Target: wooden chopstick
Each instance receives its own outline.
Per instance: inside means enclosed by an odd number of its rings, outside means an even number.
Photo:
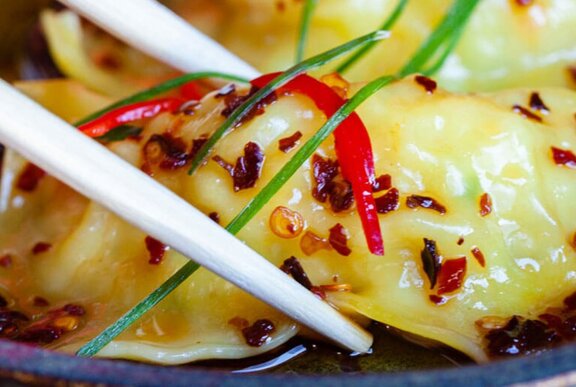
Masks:
[[[212,271],[291,317],[344,347],[359,352],[365,352],[370,348],[372,341],[371,335],[318,298],[178,196],[145,174],[20,93],[0,79],[0,141],[87,197],[101,204],[129,222]]]
[[[113,35],[144,52],[183,72],[208,71],[216,71],[234,74],[248,78],[254,78],[258,76],[258,71],[214,41],[191,26],[164,6],[154,0],[58,0],[62,3],[77,12]]]

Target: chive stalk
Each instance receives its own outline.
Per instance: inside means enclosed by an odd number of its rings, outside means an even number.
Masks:
[[[353,54],[341,64],[337,67],[335,71],[341,74],[345,72],[354,64],[360,59],[364,56],[375,46],[377,42],[369,42],[360,48]],[[409,0],[400,0],[395,8],[379,29],[383,31],[388,31],[394,26],[396,22],[403,12]]]
[[[413,73],[424,71],[424,66],[437,55],[438,49],[445,47],[444,51],[440,53],[439,61],[448,56],[450,50],[454,48],[455,42],[449,39],[454,31],[461,31],[480,0],[457,0],[444,19],[407,64],[395,76],[382,76],[370,82],[362,88],[333,115],[299,150],[292,158],[226,227],[229,232],[236,234],[270,199],[312,154],[326,137],[363,102],[383,87],[398,79]],[[191,261],[186,264],[146,298],[77,352],[77,356],[92,356],[100,350],[151,308],[156,305],[200,267],[197,263]],[[292,77],[306,70],[306,66],[298,67],[305,63],[309,66],[313,66],[312,58],[292,68]],[[234,126],[236,121],[241,119],[243,115],[258,101],[254,103],[232,120],[224,128],[223,132]],[[287,82],[289,77],[280,77],[274,80],[274,87],[278,87]],[[247,100],[237,111],[248,105],[251,101]],[[262,93],[258,98],[263,98],[268,94]],[[437,61],[431,68],[439,66]]]
[[[312,15],[317,4],[319,0],[306,0],[302,10],[302,14],[299,31],[299,34],[296,52],[296,63],[302,62],[304,58],[304,51],[311,22]]]
[[[274,90],[284,85],[299,75],[303,73],[323,65],[370,41],[375,41],[381,39],[386,36],[380,31],[375,31],[336,47],[332,49],[308,59],[290,68],[281,74],[251,96],[240,106],[236,109],[230,115],[224,122],[211,136],[200,149],[196,154],[192,161],[188,173],[192,175],[203,162],[213,147],[224,135],[229,130],[239,124],[244,117],[263,99],[275,91]]]
[[[79,126],[95,119],[111,111],[130,104],[148,100],[161,94],[192,81],[201,79],[214,78],[228,80],[241,83],[249,83],[249,80],[242,77],[231,74],[216,72],[210,72],[199,72],[186,74],[172,79],[133,95],[118,101],[96,112],[95,112],[75,123],[74,126]]]

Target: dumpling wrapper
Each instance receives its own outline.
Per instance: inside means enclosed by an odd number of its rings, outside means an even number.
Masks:
[[[377,320],[406,332],[447,344],[481,362],[487,359],[476,321],[490,315],[535,317],[550,306],[557,306],[576,289],[576,254],[570,242],[576,228],[573,216],[576,206],[571,199],[576,193],[575,170],[553,163],[550,148],[576,149],[575,121],[576,94],[559,88],[538,91],[550,110],[539,124],[512,110],[513,104],[527,106],[531,90],[519,90],[490,95],[460,95],[438,90],[430,94],[411,77],[387,87],[362,105],[358,111],[369,130],[375,155],[377,175],[388,173],[400,194],[400,209],[380,216],[386,251],[383,257],[369,254],[357,214],[352,209],[338,214],[312,198],[313,179],[308,161],[237,236],[278,266],[291,255],[297,257],[314,285],[349,284],[351,292],[327,292],[328,301],[344,312]],[[149,265],[143,235],[97,205],[87,202],[50,178],[45,180],[32,195],[13,191],[1,218],[0,247],[19,252],[15,270],[28,274],[16,284],[3,271],[0,275],[2,286],[14,296],[39,294],[57,303],[72,301],[90,306],[87,328],[65,340],[63,350],[73,350],[153,289],[185,261],[173,251],[160,265]],[[281,344],[299,331],[293,322],[201,268],[182,286],[99,355],[177,364],[205,358],[250,356]],[[171,172],[153,167],[154,177],[206,213],[216,212],[225,226],[292,155],[278,150],[278,140],[300,131],[305,142],[326,120],[306,96],[281,96],[261,114],[228,134],[212,153],[233,164],[249,141],[257,143],[266,154],[262,173],[255,187],[235,192],[228,172],[211,159],[190,178],[185,167]],[[128,140],[110,145],[111,149],[139,167],[143,164],[141,148],[153,134],[167,133],[188,143],[213,131],[222,121],[223,98],[212,95],[204,99],[191,116],[163,114],[147,123],[139,141]],[[274,235],[269,226],[270,213],[280,205],[302,214],[307,229],[327,239],[329,229],[339,222],[348,231],[351,256],[343,257],[333,250],[321,250],[307,257],[300,248],[301,235],[287,240]],[[448,295],[443,306],[430,301],[430,284],[421,264],[423,237],[436,241],[443,259],[466,256],[467,266],[463,287]],[[273,320],[277,329],[264,347],[248,347],[237,327],[229,321],[237,316],[251,322],[263,318]],[[406,207],[406,197],[413,194],[433,197],[447,208],[445,215],[429,209]],[[33,257],[25,241],[42,239],[53,243],[52,250]],[[493,204],[491,214],[481,217],[479,199],[489,193]],[[324,157],[335,158],[332,138],[316,151]],[[486,256],[484,268],[470,254],[475,246]]]

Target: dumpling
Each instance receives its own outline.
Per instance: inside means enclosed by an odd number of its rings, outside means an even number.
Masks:
[[[504,0],[484,0],[479,5],[453,55],[438,76],[438,82],[451,90],[477,91],[502,89],[512,87],[576,86],[569,70],[576,61],[576,44],[572,38],[576,32],[576,4],[571,0],[542,0],[526,1]],[[228,0],[219,2],[196,0],[172,0],[169,4],[200,28],[237,54],[264,72],[287,68],[293,63],[302,2],[291,1]],[[451,3],[447,0],[419,0],[410,2],[392,32],[393,38],[379,43],[372,53],[360,61],[346,74],[350,79],[362,81],[397,71],[439,22]],[[364,1],[360,0],[329,0],[319,2],[313,15],[306,56],[312,55],[379,28],[399,1],[393,0]]]
[[[576,44],[572,38],[576,32],[576,4],[571,0],[536,0],[529,2],[509,0],[483,0],[476,9],[456,49],[436,78],[443,87],[456,91],[482,91],[502,89],[511,87],[576,86],[574,64],[576,60]],[[293,65],[302,3],[298,1],[231,0],[221,1],[192,0],[171,0],[166,3],[197,27],[263,72],[283,70]],[[125,96],[132,90],[149,86],[175,75],[173,71],[90,27],[82,26],[78,17],[70,12],[44,11],[41,23],[46,34],[52,56],[64,74],[108,95]],[[418,0],[409,3],[392,32],[392,38],[380,42],[373,50],[346,73],[347,78],[360,81],[396,72],[431,32],[443,16],[452,2],[448,0]],[[319,2],[313,15],[306,53],[307,57],[377,29],[396,6],[397,0],[328,0]]]
[[[338,172],[332,139],[327,141],[237,236],[275,264],[294,274],[291,268],[308,277],[312,290],[343,312],[361,320],[374,319],[411,334],[444,343],[482,362],[492,355],[490,335],[514,320],[535,321],[544,313],[566,320],[573,310],[561,308],[576,290],[576,253],[572,244],[576,227],[572,214],[576,208],[571,199],[576,193],[574,165],[576,93],[561,89],[519,90],[487,95],[451,94],[420,78],[410,77],[381,90],[357,110],[370,132],[378,176],[390,176],[392,183],[377,195],[386,250],[385,256],[370,255],[347,183]],[[40,314],[69,303],[82,305],[87,312],[75,328],[50,345],[69,351],[74,350],[161,283],[185,261],[172,250],[155,260],[147,236],[48,177],[40,177],[35,189],[26,192],[3,179],[4,206],[0,215],[0,245],[3,253],[11,255],[11,266],[0,271],[0,285],[14,308]],[[192,177],[187,174],[187,155],[221,123],[248,91],[227,86],[179,113],[162,115],[143,123],[140,135],[110,144],[111,149],[155,178],[225,226],[308,138],[324,123],[325,117],[310,99],[300,94],[280,95],[220,141],[208,160]],[[202,268],[147,316],[102,351],[100,355],[175,364],[208,358],[234,358],[257,354],[281,344],[301,330],[295,323]],[[3,169],[17,183],[27,164],[13,155]],[[45,84],[24,86],[30,94],[38,96]],[[27,305],[38,295],[49,301],[50,306]],[[249,337],[250,327],[259,332],[256,345]],[[559,333],[550,345],[570,338]],[[78,87],[66,81],[61,87]],[[554,329],[541,322],[548,333]]]

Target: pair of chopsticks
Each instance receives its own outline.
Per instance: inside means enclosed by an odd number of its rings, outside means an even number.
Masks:
[[[18,92],[4,81],[0,81],[0,141],[87,197],[101,204],[134,225],[215,273],[345,348],[360,352],[368,351],[372,343],[371,335],[307,290],[178,196],[108,150]],[[61,2],[128,43],[180,70],[187,72],[207,70],[227,72],[249,77],[258,76],[257,71],[190,26],[166,8],[152,0],[60,0]]]

